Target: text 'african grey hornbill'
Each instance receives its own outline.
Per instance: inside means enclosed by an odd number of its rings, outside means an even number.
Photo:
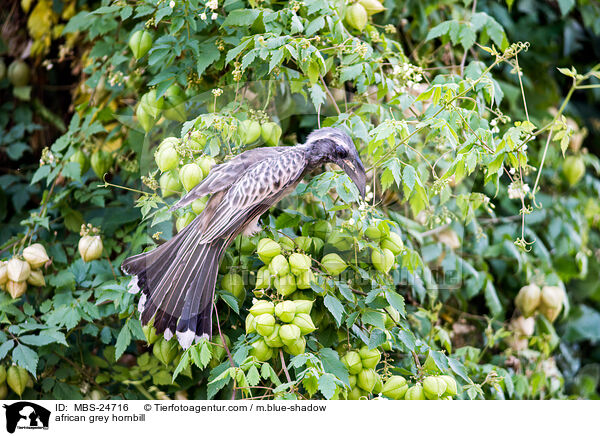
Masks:
[[[142,292],[138,307],[143,325],[152,320],[158,334],[164,333],[165,339],[170,339],[175,331],[182,348],[187,348],[197,339],[204,335],[208,337],[212,334],[212,308],[219,261],[224,251],[239,234],[249,235],[259,230],[257,223],[260,216],[286,195],[293,191],[306,174],[329,162],[339,164],[357,186],[363,198],[365,191],[365,170],[351,139],[342,129],[324,128],[311,132],[305,144],[289,147],[266,147],[253,149],[242,153],[229,161],[213,168],[208,176],[171,208],[176,209],[189,205],[196,199],[212,194],[204,211],[179,233],[167,242],[151,251],[128,258],[122,264],[123,272],[133,275],[131,292]]]

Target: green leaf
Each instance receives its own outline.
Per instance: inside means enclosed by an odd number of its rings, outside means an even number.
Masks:
[[[325,373],[320,376],[318,382],[318,386],[320,391],[324,396],[328,400],[332,398],[335,393],[336,387],[335,378],[332,374]]]
[[[127,347],[131,341],[131,334],[127,325],[125,325],[121,330],[117,338],[115,352],[115,360],[118,360],[124,352]]]
[[[406,317],[404,297],[400,295],[394,291],[390,290],[386,290],[385,295],[386,299],[391,306],[399,312],[402,317]]]
[[[252,366],[248,371],[246,375],[247,380],[249,385],[252,386],[257,386],[260,381],[260,376],[259,372],[256,367],[257,366]]]
[[[256,9],[240,9],[229,12],[222,26],[248,26],[252,25],[260,13],[260,11]]]
[[[198,76],[202,76],[202,75],[207,68],[220,58],[221,53],[215,44],[216,38],[210,38],[204,41],[200,46],[197,58],[196,64],[196,68]]]
[[[325,306],[333,316],[336,321],[338,327],[341,325],[342,319],[345,312],[344,308],[340,301],[334,296],[327,294],[324,299],[324,304]]]
[[[330,348],[324,348],[319,351],[319,356],[323,365],[323,368],[325,372],[333,374],[347,386],[350,386],[349,375],[347,368],[343,364],[340,360],[337,352]]]
[[[14,338],[10,340],[5,342],[1,345],[0,346],[0,360],[4,359],[4,358],[10,350],[14,347],[15,343]]]
[[[416,339],[413,333],[409,330],[400,330],[397,335],[398,338],[406,348],[410,351],[415,351],[416,343]]]
[[[310,36],[312,35],[324,27],[325,23],[325,20],[323,16],[320,16],[308,24],[305,30],[305,35]]]
[[[491,277],[489,277],[485,286],[484,293],[486,304],[490,310],[491,314],[495,317],[502,313],[502,305],[497,294],[494,286]]]
[[[371,325],[379,328],[385,331],[385,314],[380,311],[372,309],[367,308],[363,313],[361,317],[363,323]]]
[[[38,362],[38,354],[30,348],[22,344],[18,344],[12,352],[12,360],[16,365],[21,367],[25,369],[32,374],[35,379],[36,375],[36,370]]]

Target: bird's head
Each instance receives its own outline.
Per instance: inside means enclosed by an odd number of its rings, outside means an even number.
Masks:
[[[337,128],[322,128],[312,132],[308,137],[305,145],[309,146],[319,158],[319,160],[334,163],[341,167],[356,185],[362,198],[365,198],[366,182],[366,176],[365,169],[358,154],[358,152],[352,140],[348,134],[342,130]]]

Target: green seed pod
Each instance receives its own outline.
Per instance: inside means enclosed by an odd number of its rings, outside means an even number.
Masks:
[[[423,388],[420,384],[416,384],[416,385],[409,388],[408,389],[405,394],[404,399],[407,400],[426,400],[423,390]]]
[[[180,169],[179,174],[180,179],[183,186],[188,192],[197,185],[203,178],[203,172],[199,165],[194,163],[190,163],[185,165]]]
[[[400,235],[394,232],[390,232],[389,236],[385,238],[381,241],[381,247],[385,249],[389,249],[393,254],[395,256],[400,254],[404,249],[404,244],[402,239]]]
[[[212,168],[216,165],[216,162],[214,158],[210,156],[205,155],[200,158],[197,162],[200,166],[202,170],[204,175],[207,176],[210,172]]]
[[[256,325],[255,318],[251,313],[246,317],[245,322],[245,328],[246,334],[250,334],[256,332]]]
[[[162,193],[163,198],[176,194],[180,194],[182,186],[179,180],[178,175],[176,171],[170,171],[165,173],[159,178],[159,183]]]
[[[5,367],[2,365],[0,365],[0,384],[4,384],[6,380],[7,374]]]
[[[178,233],[195,219],[196,215],[192,212],[188,212],[184,214],[177,218],[176,223],[176,228]]]
[[[223,334],[223,340],[219,334],[212,335],[211,342],[213,343],[212,348],[212,352],[211,367],[215,367],[222,362],[226,354],[225,343],[228,349],[231,347],[231,341],[227,335]]]
[[[277,124],[273,122],[268,122],[261,125],[261,136],[266,145],[271,146],[278,146],[282,131],[281,127]]]
[[[100,236],[96,235],[96,236],[87,235],[80,238],[78,245],[78,249],[81,256],[84,262],[88,262],[99,259],[101,257],[103,249],[103,244]]]
[[[235,296],[237,300],[241,301],[245,298],[245,293],[243,279],[241,275],[232,273],[229,273],[224,275],[221,281],[221,287]]]
[[[382,237],[382,233],[380,229],[376,226],[372,225],[366,228],[364,234],[364,235],[371,240],[375,242],[379,242]]]
[[[153,89],[140,97],[140,105],[142,105],[145,111],[154,118],[158,118],[164,106],[164,98],[162,97],[158,98],[157,90]]]
[[[146,325],[142,327],[143,331],[148,345],[151,345],[157,341],[160,337],[161,336],[157,335],[156,330],[153,326],[149,325]]]
[[[295,247],[295,245],[294,241],[290,238],[286,236],[281,236],[278,242],[281,246],[283,250],[289,251],[293,251]]]
[[[381,354],[379,350],[375,349],[370,350],[366,345],[362,347],[358,352],[362,362],[363,368],[368,368],[375,369],[381,358]]]
[[[296,305],[293,301],[287,300],[279,303],[275,306],[275,315],[283,322],[288,323],[292,321],[296,315]]]
[[[174,360],[178,353],[176,341],[166,341],[162,336],[153,344],[153,355],[161,362],[166,365],[168,365]]]
[[[568,182],[570,186],[574,186],[578,182],[581,180],[585,173],[585,164],[582,157],[579,155],[575,156],[568,156],[565,160],[563,166],[563,173]]]
[[[80,170],[80,175],[84,174],[89,170],[90,166],[90,161],[87,155],[81,150],[77,150],[70,158],[69,161],[72,162],[76,162],[79,164]]]
[[[255,142],[261,135],[261,125],[257,121],[248,119],[241,122],[238,129],[239,135],[242,142],[247,145]]]
[[[440,398],[445,392],[447,387],[446,382],[441,378],[437,376],[430,376],[425,378],[423,382],[423,386],[424,394],[426,398],[432,400],[436,400]]]
[[[141,126],[145,132],[149,132],[156,122],[158,120],[146,109],[148,108],[140,103],[136,109],[136,116]]]
[[[409,387],[405,378],[401,376],[391,376],[385,383],[383,386],[382,393],[385,397],[395,400],[403,399]]]
[[[269,313],[265,313],[255,317],[256,329],[257,333],[264,337],[269,336],[273,333],[275,326],[276,321],[273,315]]]
[[[373,392],[373,390],[377,381],[377,373],[373,369],[369,368],[368,369],[364,369],[359,372],[357,378],[357,386],[369,393]]]
[[[448,375],[442,375],[438,377],[441,378],[446,384],[446,389],[443,395],[448,395],[453,396],[457,395],[457,385],[456,380],[452,377]]]
[[[258,300],[249,310],[252,315],[256,317],[263,314],[274,314],[274,305],[272,302],[264,300]]]
[[[129,40],[129,46],[135,58],[139,59],[145,55],[149,51],[152,46],[153,41],[152,36],[147,30],[138,30],[132,34]]]
[[[266,289],[271,288],[272,284],[272,277],[268,267],[264,266],[259,269],[257,273],[256,280],[255,289]]]
[[[99,149],[92,154],[91,159],[91,167],[94,172],[98,178],[103,179],[105,173],[107,173],[111,168],[113,163],[113,159],[111,154],[103,150]]]
[[[284,344],[288,345],[293,343],[302,336],[300,328],[298,326],[291,324],[285,324],[281,326],[279,331],[279,335]]]
[[[25,369],[18,366],[10,366],[7,372],[6,380],[9,387],[20,397],[24,391],[27,386],[31,381],[29,374]]]
[[[312,249],[311,253],[316,257],[318,257],[320,253],[321,253],[324,246],[324,241],[320,238],[316,237],[312,237]]]
[[[306,341],[304,337],[300,337],[295,341],[291,343],[286,344],[284,349],[290,354],[293,355],[299,355],[304,353],[305,351],[306,345]]]
[[[347,264],[342,260],[338,254],[334,253],[330,253],[323,257],[321,261],[322,265],[329,274],[333,276],[336,276],[340,274],[347,268]]]
[[[30,69],[28,65],[22,60],[16,59],[9,65],[7,74],[9,82],[15,87],[20,87],[25,86],[29,84],[30,76]]]
[[[157,164],[162,173],[177,168],[180,159],[179,155],[174,147],[159,147],[156,152],[154,156]]]
[[[189,137],[188,141],[188,145],[193,151],[198,152],[202,152],[207,142],[207,136],[203,133],[199,131],[193,131]],[[204,173],[205,177],[209,173]]]
[[[298,276],[304,272],[309,270],[312,262],[310,257],[306,255],[298,253],[292,253],[289,258],[289,263],[291,268],[291,272],[295,275]]]
[[[257,246],[256,245],[253,240],[249,237],[242,236],[240,242],[240,251],[242,255],[246,255],[246,256],[251,254],[255,251]]]
[[[352,27],[360,31],[363,31],[367,24],[368,20],[368,15],[366,9],[359,3],[354,3],[346,9],[345,19],[348,24]]]
[[[557,286],[544,286],[541,291],[541,296],[539,310],[550,322],[554,322],[558,316],[562,309],[565,296],[563,289]]]
[[[296,284],[296,280],[294,276],[290,274],[280,277],[275,277],[274,282],[274,286],[278,293],[282,296],[287,296],[293,293],[297,288]]]
[[[387,248],[380,249],[382,250],[373,249],[371,255],[371,259],[374,266],[377,270],[382,272],[386,274],[390,271],[393,266],[395,262],[395,258],[393,253]]]
[[[273,357],[273,349],[266,344],[265,340],[261,338],[257,341],[253,343],[251,348],[250,353],[253,356],[258,360],[262,362],[265,362],[269,360]]]
[[[192,209],[193,212],[197,215],[199,215],[206,207],[209,197],[205,196],[200,198],[193,201],[191,205]]]
[[[350,374],[349,377],[349,382],[350,388],[354,388],[356,386],[357,382],[357,376],[355,375]]]
[[[306,335],[316,330],[316,328],[310,315],[305,313],[297,313],[291,323],[299,327],[302,335]]]
[[[327,240],[332,231],[332,224],[327,221],[321,220],[314,224],[312,230],[313,236],[321,239],[322,240]]]
[[[276,324],[273,332],[269,336],[264,338],[265,342],[269,347],[274,348],[279,348],[284,346],[284,344],[281,339],[279,335],[279,333],[281,326],[278,324]]]
[[[366,11],[368,16],[370,16],[381,12],[385,10],[385,9],[381,3],[377,0],[359,0],[359,3],[363,6]]]
[[[309,252],[312,242],[312,241],[310,237],[302,236],[298,236],[294,241],[294,242],[299,249],[304,252]]]
[[[347,398],[349,400],[359,400],[362,398],[366,397],[367,394],[358,387],[354,386],[348,393]]]
[[[178,85],[174,84],[167,89],[164,96],[165,100],[164,105],[164,115],[167,119],[180,122],[186,121],[187,115],[185,105],[186,97],[184,92]]]
[[[541,301],[541,291],[539,287],[535,284],[531,284],[521,288],[516,298],[515,299],[515,303],[518,309],[520,310],[524,317],[528,317],[532,316],[539,305]]]
[[[273,258],[281,253],[281,246],[276,242],[271,239],[267,238],[262,238],[259,242],[257,246],[257,253],[259,257],[265,264],[269,264]]]
[[[298,314],[302,313],[306,314],[310,314],[314,301],[312,300],[306,300],[294,299],[294,301],[296,309],[296,313]]]
[[[33,286],[40,287],[46,286],[45,285],[45,280],[42,271],[38,269],[39,270],[32,270],[28,278],[27,279],[27,283]]]
[[[290,271],[289,264],[287,260],[283,255],[279,254],[274,257],[269,264],[269,270],[271,274],[279,277],[288,275]]]
[[[383,388],[383,383],[380,374],[376,373],[376,382],[372,392],[374,395],[378,395],[382,392]]]
[[[363,368],[362,363],[360,356],[357,352],[353,351],[349,351],[341,358],[341,362],[345,365],[348,370],[350,374],[357,374],[361,372]]]
[[[175,148],[180,145],[181,142],[179,138],[175,137],[168,137],[164,139],[163,139],[159,145],[157,149],[158,150],[160,150],[164,148]]]
[[[296,283],[298,289],[311,289],[311,283],[314,283],[316,280],[313,271],[309,270],[303,272],[297,276]]]

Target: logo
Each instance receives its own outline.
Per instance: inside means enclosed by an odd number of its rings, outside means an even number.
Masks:
[[[16,429],[48,429],[50,416],[50,411],[34,403],[25,401],[21,401],[8,405],[4,405],[6,417],[6,428],[9,433],[14,433]]]

